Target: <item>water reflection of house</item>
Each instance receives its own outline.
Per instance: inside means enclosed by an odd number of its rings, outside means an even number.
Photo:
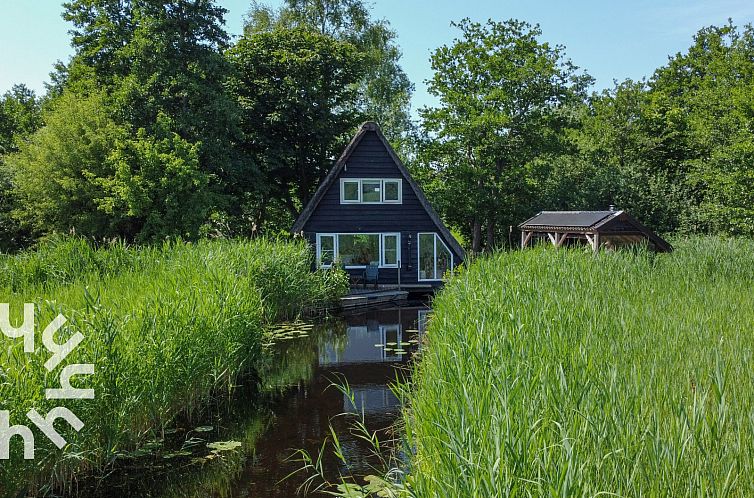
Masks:
[[[399,362],[405,360],[405,355],[398,355],[391,352],[386,352],[385,348],[377,346],[392,343],[399,344],[414,338],[418,339],[419,331],[426,322],[427,307],[409,307],[375,310],[346,318],[347,325],[346,329],[347,339],[344,344],[339,347],[330,344],[320,349],[319,358],[319,364],[323,367],[332,367],[343,364],[389,362]]]

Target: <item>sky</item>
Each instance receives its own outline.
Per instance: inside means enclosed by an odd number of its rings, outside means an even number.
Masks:
[[[669,56],[687,49],[699,28],[711,25],[723,25],[729,17],[739,26],[754,22],[754,0],[471,0],[376,0],[371,3],[374,17],[388,20],[397,33],[399,44],[403,52],[402,66],[415,86],[413,109],[437,103],[426,91],[425,82],[432,74],[428,57],[435,48],[452,42],[459,32],[449,24],[467,16],[475,21],[517,19],[540,25],[543,32],[542,40],[566,46],[566,56],[596,79],[594,90],[612,87],[614,80],[637,79],[650,76],[656,68],[664,64]],[[61,17],[61,0],[0,0],[0,94],[15,84],[23,83],[38,92],[44,92],[44,84],[56,60],[66,61],[72,52],[68,32],[70,26]],[[226,28],[233,37],[240,34],[251,0],[217,0],[227,11]],[[281,0],[261,0],[269,5],[279,5]]]

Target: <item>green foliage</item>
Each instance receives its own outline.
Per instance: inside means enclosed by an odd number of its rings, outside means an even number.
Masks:
[[[164,138],[147,135],[146,130],[140,129],[135,139],[129,139],[118,143],[108,160],[112,162],[115,173],[106,186],[110,195],[107,203],[102,206],[107,213],[126,219],[133,234],[127,234],[139,240],[152,240],[178,235],[190,240],[197,238],[201,226],[207,218],[211,197],[208,192],[209,176],[200,169],[199,145],[187,142],[175,133],[168,131],[163,132]]]
[[[276,29],[304,28],[352,44],[362,57],[361,65],[363,69],[358,85],[359,101],[352,103],[351,111],[379,123],[387,137],[400,148],[407,134],[412,133],[414,128],[410,114],[410,102],[413,86],[400,65],[401,52],[396,42],[397,35],[386,20],[372,20],[369,7],[363,0],[286,0],[280,10],[276,11],[266,6],[253,3],[245,30],[247,34],[269,31]]]
[[[463,35],[449,46],[442,46],[433,53],[431,61],[434,74],[427,90],[441,101],[440,107],[421,109],[423,125],[431,137],[423,151],[427,161],[437,171],[445,206],[454,206],[446,212],[448,221],[464,229],[475,252],[481,250],[483,226],[487,231],[487,245],[491,249],[499,229],[518,224],[532,192],[528,162],[543,154],[564,150],[562,131],[572,121],[568,109],[582,100],[589,77],[576,74],[576,68],[563,55],[563,49],[539,41],[541,29],[521,21],[488,22],[484,25],[465,19],[455,25]]]
[[[429,323],[429,343],[415,371],[406,418],[409,448],[414,448],[408,481],[411,496],[595,496],[602,494],[625,496],[751,496],[754,437],[750,417],[754,402],[750,387],[753,355],[749,337],[754,321],[754,302],[750,290],[754,284],[754,243],[746,239],[696,238],[674,240],[675,253],[659,256],[642,251],[602,253],[596,257],[587,251],[539,249],[499,254],[478,260],[462,275],[453,279],[433,303],[435,311]]]
[[[16,202],[13,190],[13,173],[10,166],[6,164],[4,156],[17,151],[19,146],[34,132],[42,125],[41,112],[41,103],[34,93],[23,85],[14,85],[12,89],[4,94],[0,102],[0,252],[17,249],[27,241],[28,235],[18,224],[11,214]]]
[[[0,269],[12,278],[0,281],[0,302],[10,302],[13,318],[25,301],[37,303],[36,321],[42,328],[60,311],[69,319],[58,341],[78,331],[86,337],[67,362],[95,364],[95,374],[79,381],[80,387],[95,388],[95,400],[60,402],[45,400],[44,389],[58,380],[42,366],[49,357],[38,336],[36,353],[24,355],[22,341],[7,342],[0,386],[0,409],[11,411],[11,421],[21,424],[26,410],[33,406],[43,414],[60,403],[72,409],[86,424],[80,433],[63,430],[69,444],[62,452],[38,436],[36,460],[27,462],[20,457],[20,445],[13,445],[12,459],[0,468],[0,488],[14,496],[18,489],[33,495],[41,486],[66,485],[76,473],[100,469],[118,457],[140,449],[159,437],[179,416],[190,419],[213,398],[232,391],[240,374],[265,372],[268,359],[263,347],[266,324],[292,317],[306,309],[336,299],[342,291],[341,277],[311,272],[312,254],[306,242],[282,243],[261,239],[253,242],[233,241],[205,241],[195,244],[176,242],[142,249],[118,243],[95,249],[80,239],[65,239],[16,256],[0,256]]]
[[[248,186],[256,171],[253,162],[241,157],[233,145],[240,135],[237,104],[224,86],[231,68],[221,52],[227,47],[228,36],[223,27],[225,10],[211,1],[196,2],[183,0],[168,3],[151,0],[118,1],[102,0],[73,0],[64,4],[64,17],[74,24],[72,43],[77,52],[70,62],[58,71],[57,86],[80,95],[87,95],[100,88],[108,98],[103,102],[109,115],[115,122],[128,128],[131,145],[125,155],[151,162],[149,158],[167,154],[172,164],[158,168],[166,170],[178,168],[183,171],[181,180],[143,193],[152,199],[165,194],[174,199],[183,198],[189,182],[201,188],[203,198],[194,204],[196,208],[182,216],[168,216],[162,227],[152,227],[154,220],[140,220],[147,224],[144,234],[133,233],[141,228],[129,226],[124,236],[146,238],[159,236],[163,232],[195,235],[198,226],[207,219],[209,198],[214,210],[236,218],[242,215],[235,200],[254,191]],[[129,206],[136,213],[142,212],[147,206],[139,201]],[[151,169],[150,165],[132,166],[132,170]],[[175,210],[175,206],[163,206],[163,210]],[[186,203],[180,208],[188,211]]]
[[[114,168],[108,159],[116,142],[128,136],[126,130],[114,122],[108,114],[101,95],[94,94],[86,99],[71,93],[67,93],[56,100],[44,116],[45,126],[30,137],[27,143],[22,144],[18,153],[6,158],[15,175],[15,185],[18,202],[15,215],[37,235],[56,231],[62,233],[73,231],[98,237],[109,236],[118,232],[117,223],[100,208],[108,196],[107,190],[101,179],[113,178]]]
[[[228,86],[238,100],[242,109],[243,151],[260,164],[266,187],[259,192],[258,209],[266,209],[270,199],[281,199],[292,216],[297,215],[313,193],[318,183],[330,170],[346,139],[360,120],[360,115],[352,111],[357,98],[356,86],[361,74],[361,57],[353,45],[309,30],[280,28],[271,31],[245,35],[226,53],[234,68],[234,75]]]

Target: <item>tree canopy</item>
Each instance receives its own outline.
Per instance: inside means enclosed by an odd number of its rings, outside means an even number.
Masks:
[[[661,232],[754,235],[754,29],[727,24],[700,29],[685,52],[675,54],[647,80],[616,82],[612,88],[590,94],[592,79],[565,56],[565,47],[548,42],[539,26],[516,20],[452,23],[458,39],[433,51],[430,60],[433,73],[426,85],[438,104],[419,110],[419,120],[413,123],[409,108],[413,86],[400,64],[401,50],[388,19],[375,19],[364,0],[286,0],[278,10],[252,2],[243,35],[232,41],[224,28],[225,10],[212,0],[69,0],[63,4],[63,17],[71,23],[72,58],[55,66],[46,95],[38,96],[20,84],[0,97],[0,251],[14,250],[50,233],[71,231],[98,238],[121,237],[142,243],[170,237],[234,236],[287,231],[362,120],[377,120],[446,222],[478,252],[516,241],[510,227],[544,209],[605,209],[611,204],[629,211],[647,225]]]

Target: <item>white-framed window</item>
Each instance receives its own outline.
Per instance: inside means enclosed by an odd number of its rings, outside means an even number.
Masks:
[[[399,263],[400,245],[400,233],[382,233],[381,256],[381,266],[388,268],[397,268]]]
[[[317,265],[321,268],[330,268],[335,260],[347,269],[363,268],[371,264],[376,264],[383,268],[398,268],[400,263],[400,233],[319,233],[316,237],[316,245]]]
[[[402,179],[387,180],[383,180],[383,203],[402,203]]]
[[[327,268],[331,267],[335,260],[336,250],[336,236],[331,234],[317,234],[317,241],[316,248],[318,267]]]
[[[340,178],[340,204],[402,204],[402,179],[358,178]]]
[[[341,203],[361,203],[361,194],[360,190],[361,188],[359,180],[341,179]]]
[[[437,233],[432,232],[430,233],[418,233],[417,239],[418,281],[441,280],[446,271],[453,268],[453,255]]]

